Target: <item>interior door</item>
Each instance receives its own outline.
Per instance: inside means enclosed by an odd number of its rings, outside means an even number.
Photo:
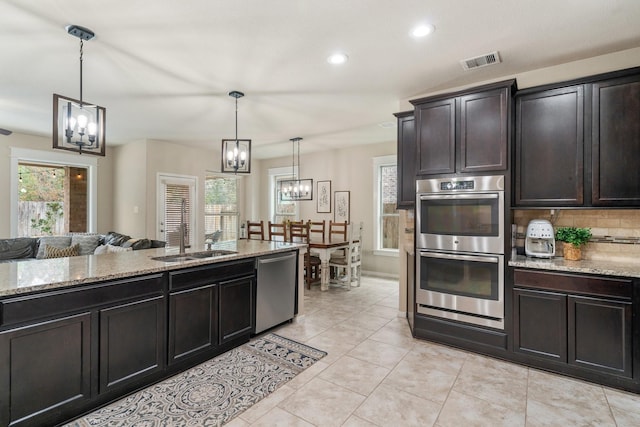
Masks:
[[[195,217],[196,207],[196,188],[197,178],[189,176],[177,176],[160,174],[158,177],[158,186],[157,231],[156,235],[158,240],[162,240],[167,242],[167,246],[174,247],[179,247],[179,237],[182,214],[182,200],[185,199],[185,205],[184,220],[187,226],[186,230],[185,245],[190,246],[195,244],[197,233]]]

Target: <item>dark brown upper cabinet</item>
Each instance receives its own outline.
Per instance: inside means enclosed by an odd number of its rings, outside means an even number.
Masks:
[[[417,154],[414,113],[412,110],[400,113],[396,113],[398,134],[397,139],[397,169],[398,178],[397,180],[398,188],[397,209],[413,209],[415,205],[416,181],[416,164]]]
[[[511,111],[511,96],[515,88],[515,80],[509,80],[460,92],[415,100],[411,101],[415,108],[415,120],[418,155],[417,176],[459,173],[474,173],[508,170],[509,139]]]
[[[516,122],[514,188],[514,207],[640,207],[640,67],[522,91],[516,95]]]
[[[581,206],[584,200],[583,161],[584,131],[584,89],[582,84],[563,88],[547,90],[516,96],[515,201],[515,205],[542,206]]]
[[[640,206],[640,75],[636,75],[599,82],[592,84],[592,205],[597,206]]]

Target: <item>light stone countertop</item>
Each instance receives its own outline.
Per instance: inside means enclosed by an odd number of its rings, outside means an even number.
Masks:
[[[599,260],[590,260],[570,261],[566,260],[562,257],[556,257],[549,259],[527,257],[523,255],[517,255],[508,262],[508,266],[535,269],[588,274],[592,274],[636,278],[640,278],[640,261],[636,262],[623,262]]]
[[[104,281],[155,273],[202,265],[211,264],[287,251],[299,248],[300,244],[292,243],[252,240],[241,240],[214,246],[214,250],[219,249],[236,251],[238,253],[211,258],[173,262],[164,262],[151,259],[153,257],[178,254],[178,248],[150,249],[118,253],[23,261],[8,263],[0,263],[0,298],[8,296]],[[187,252],[202,252],[203,248],[188,250]]]

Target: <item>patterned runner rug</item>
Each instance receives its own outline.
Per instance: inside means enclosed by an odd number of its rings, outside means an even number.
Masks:
[[[327,353],[274,334],[267,334],[177,375],[113,403],[67,425],[71,427],[110,426],[218,426],[227,422],[269,394],[326,355]]]

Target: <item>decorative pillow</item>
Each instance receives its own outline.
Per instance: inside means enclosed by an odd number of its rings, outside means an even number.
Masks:
[[[122,244],[121,246],[125,248],[131,247],[134,250],[147,249],[151,247],[151,241],[148,239],[144,238],[142,239],[131,239]]]
[[[124,252],[128,252],[133,250],[134,249],[130,247],[126,248],[119,246],[115,246],[108,244],[107,247],[107,253],[113,253]]]
[[[89,255],[94,253],[95,249],[99,246],[100,236],[96,234],[87,234],[77,235],[73,234],[71,238],[71,245],[79,244],[79,255]]]
[[[45,246],[52,246],[58,248],[65,248],[71,246],[71,236],[44,236],[39,238],[39,246],[38,251],[36,257],[38,259],[43,259],[45,254]]]
[[[93,254],[96,255],[104,254],[108,252],[108,248],[107,245],[100,245],[94,250]]]
[[[79,244],[63,248],[58,248],[54,246],[46,245],[44,247],[44,259],[67,257],[75,256],[79,255]]]
[[[131,239],[131,237],[127,235],[125,235],[112,231],[110,231],[105,235],[104,240],[104,244],[107,244],[115,246],[120,246],[125,242]]]

